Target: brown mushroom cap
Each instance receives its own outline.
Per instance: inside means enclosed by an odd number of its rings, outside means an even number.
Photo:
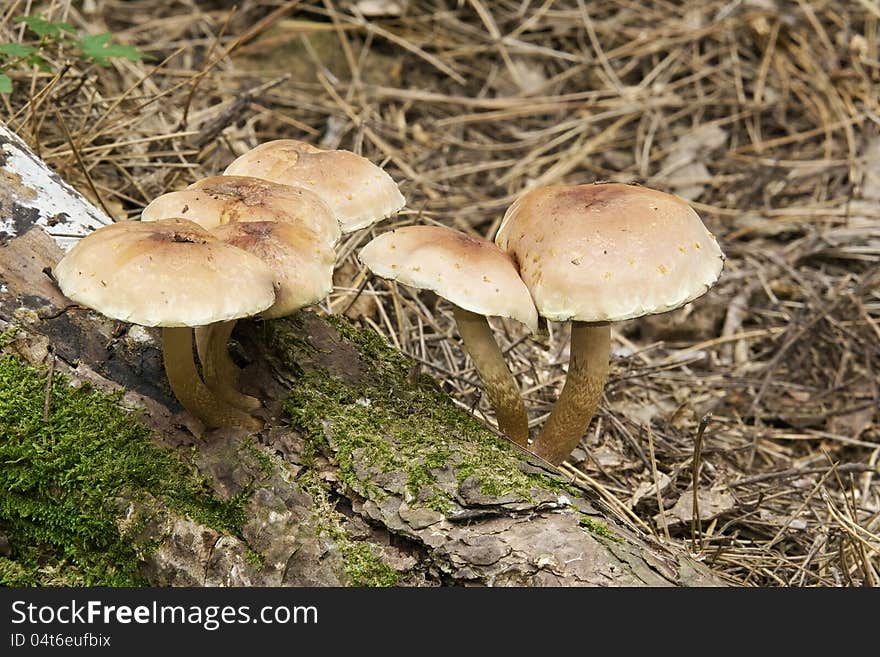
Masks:
[[[392,178],[383,170],[365,158],[345,150],[325,151],[296,140],[276,140],[261,144],[233,161],[225,171],[226,175],[252,176],[283,184],[300,186],[315,192],[326,202],[339,220],[343,234],[370,225],[399,211],[406,203]]]
[[[226,244],[195,223],[180,218],[145,223],[130,220],[102,227],[78,242],[54,268],[54,274],[63,293],[73,301],[115,319],[147,326],[181,327],[202,325],[254,315],[272,305],[275,298],[272,272],[260,259],[242,250]]]
[[[721,274],[724,256],[714,237],[705,227],[695,211],[679,197],[637,186],[610,183],[538,188],[523,195],[508,209],[495,240],[500,247],[514,255],[540,314],[548,319],[560,321],[570,319],[588,322],[617,321],[675,309],[704,294]]]
[[[214,176],[200,180],[183,190],[164,194],[153,200],[143,211],[141,219],[147,221],[179,217],[188,219],[210,230],[218,226],[236,222],[257,221],[277,221],[302,225],[317,233],[320,238],[334,245],[341,237],[341,229],[335,215],[325,202],[315,193],[306,189],[246,176]]]
[[[433,226],[411,226],[398,229],[375,238],[360,251],[359,258],[375,274],[417,288],[431,290],[462,308],[481,315],[509,317],[524,323],[532,330],[537,329],[537,312],[527,289],[520,277],[513,259],[490,241],[468,235],[450,228]]]
[[[332,292],[335,251],[315,233],[302,226],[277,222],[241,222],[223,225],[214,230],[213,234],[226,243],[248,252],[263,261],[272,271],[276,289],[275,303],[259,315],[264,318],[275,318],[288,315],[303,307],[318,302]]]

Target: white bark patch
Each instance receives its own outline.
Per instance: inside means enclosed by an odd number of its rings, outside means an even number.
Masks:
[[[10,239],[27,230],[33,225],[41,225],[66,252],[82,237],[107,224],[112,223],[111,219],[65,182],[28,148],[24,142],[4,125],[0,123],[0,168],[8,180],[14,180],[15,184],[3,185],[4,197],[0,199],[0,234]]]

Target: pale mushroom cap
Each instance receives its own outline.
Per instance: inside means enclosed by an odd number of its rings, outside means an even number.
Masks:
[[[54,268],[54,274],[63,293],[74,302],[93,309],[111,318],[146,326],[199,326],[254,315],[271,306],[275,298],[272,272],[263,262],[253,255],[224,243],[193,222],[179,218],[146,223],[127,221],[102,227],[79,241]]]
[[[171,218],[185,218],[196,223],[209,230],[228,223],[253,221],[278,221],[306,226],[330,244],[335,244],[341,236],[341,229],[335,215],[329,207],[317,194],[304,188],[243,176],[214,176],[197,181],[184,190],[167,193],[156,198],[144,209],[141,218],[143,222]]]
[[[263,318],[275,318],[288,315],[303,307],[317,302],[324,298],[332,291],[335,254],[333,249],[313,232],[302,226],[277,222],[244,222],[222,225],[212,232],[224,242],[241,249],[259,258],[272,269],[276,292],[275,303],[259,315]]]
[[[382,169],[365,158],[345,150],[324,151],[297,140],[276,140],[261,144],[233,161],[225,171],[226,175],[252,176],[283,184],[300,186],[315,192],[330,206],[340,223],[344,234],[370,225],[396,213],[405,205],[405,200],[392,178]]]
[[[431,226],[409,226],[376,237],[359,252],[359,259],[375,274],[415,288],[431,290],[466,310],[483,315],[513,318],[523,323],[533,331],[537,328],[537,312],[527,289],[520,277],[513,259],[490,241],[468,235],[450,228]]]
[[[724,257],[714,237],[705,227],[695,211],[679,197],[642,187],[620,184],[589,184],[574,186],[553,186],[536,189],[523,195],[508,209],[495,240],[500,247],[514,255],[540,314],[548,319],[559,321],[570,319],[588,322],[617,321],[675,309],[705,293],[720,276]]]

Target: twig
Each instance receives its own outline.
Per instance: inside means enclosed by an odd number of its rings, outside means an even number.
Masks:
[[[699,507],[699,497],[698,493],[699,489],[703,434],[711,417],[707,415],[701,418],[695,441],[692,464],[692,488],[693,502],[691,524],[691,538],[696,552],[697,538],[699,541],[699,551],[704,549],[702,529],[702,524]],[[661,514],[664,513],[661,509]]]
[[[667,541],[671,541],[671,538],[666,517],[661,488],[656,461],[652,428],[648,424],[647,430],[649,453],[651,464],[660,519],[664,535]]]

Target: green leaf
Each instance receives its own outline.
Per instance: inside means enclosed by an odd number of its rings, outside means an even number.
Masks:
[[[75,33],[75,28],[71,25],[65,22],[47,21],[39,15],[29,16],[21,15],[14,18],[15,22],[26,24],[29,29],[40,37],[55,36],[64,32]]]
[[[52,66],[38,53],[34,53],[29,56],[26,61],[30,64],[38,68],[44,72],[52,72]]]
[[[0,73],[0,93],[11,93],[13,89],[12,80],[10,77],[4,74]]]
[[[123,58],[132,61],[140,61],[145,55],[134,47],[130,46],[109,43],[112,35],[109,31],[101,34],[83,37],[78,41],[78,46],[82,52],[83,58],[93,60],[97,65],[108,66],[110,58]]]
[[[15,57],[24,57],[36,52],[37,49],[31,46],[15,43],[0,43],[0,55],[5,55]]]

